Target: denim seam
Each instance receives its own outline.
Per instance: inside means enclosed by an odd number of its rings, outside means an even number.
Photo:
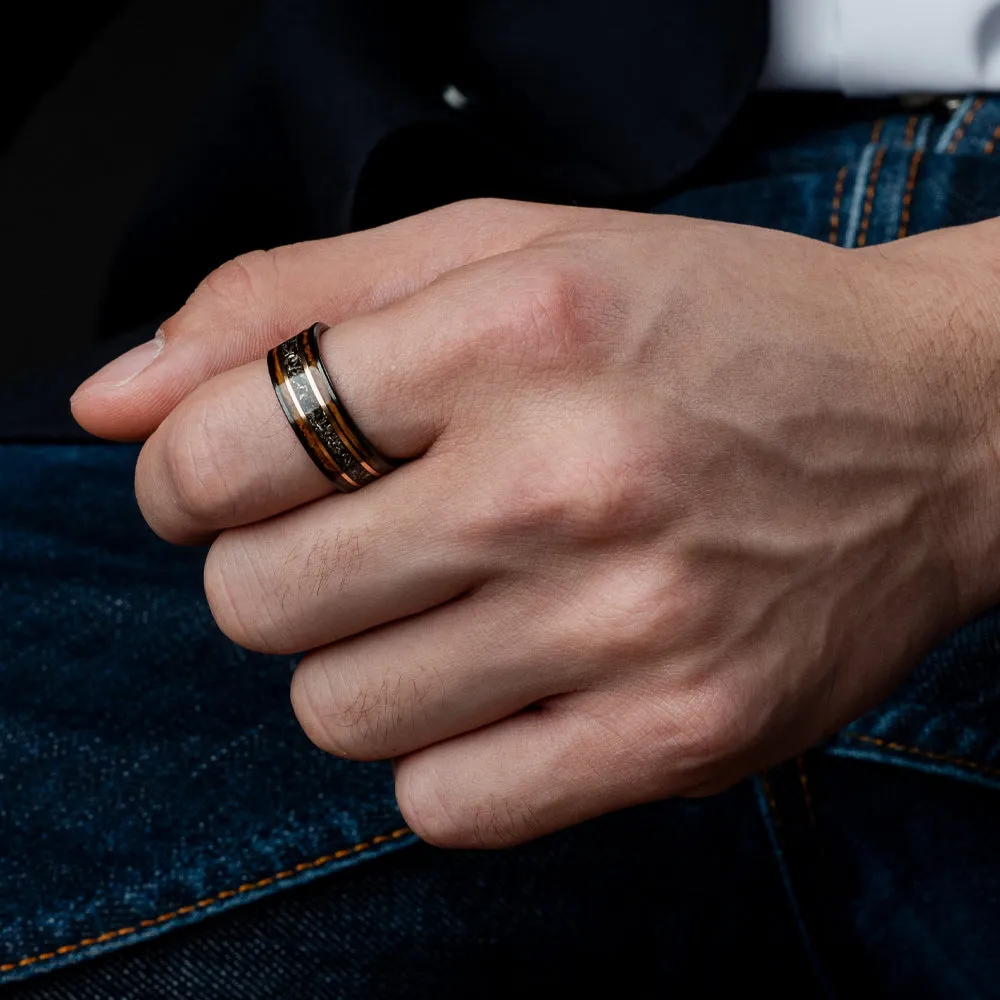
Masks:
[[[968,127],[984,103],[984,98],[968,96],[959,106],[948,123],[941,132],[935,149],[935,153],[943,153],[954,154]]]
[[[853,186],[842,245],[846,247],[854,247],[863,207],[866,187],[877,147],[870,143],[863,148],[856,168]]]
[[[847,247],[854,247],[862,212],[863,197],[872,167],[872,163],[885,123],[885,118],[879,118],[873,123],[868,142],[862,151],[857,164],[850,204],[847,214],[843,245]],[[837,231],[839,229],[839,198],[838,207]]]
[[[301,863],[254,882],[244,883],[234,890],[226,890],[196,902],[139,922],[134,926],[127,926],[92,937],[85,938],[74,944],[70,944],[13,962],[0,965],[0,973],[10,972],[135,934],[145,929],[164,924],[239,895],[261,890],[275,883],[306,871],[318,869],[334,861],[369,850],[378,845],[397,840],[413,832],[408,828],[402,827],[391,832],[317,858],[311,861]]]
[[[877,149],[871,167],[865,194],[865,200],[856,238],[855,246],[859,248],[865,246],[873,208],[877,192],[879,176],[887,149],[886,145],[880,145]]]
[[[976,116],[985,103],[985,98],[978,96],[970,107],[963,119],[961,124],[955,132],[951,141],[947,149],[948,153],[953,155],[957,152],[959,145]]]
[[[931,760],[968,768],[990,776],[1000,777],[1000,767],[994,767],[976,762],[895,742],[885,740],[865,734],[844,733],[843,736],[856,741],[871,744],[881,748],[922,757]]]
[[[920,164],[924,153],[923,148],[917,147],[911,156],[906,184],[901,204],[900,221],[896,239],[902,239],[906,237],[911,216],[911,206]]]
[[[835,182],[830,220],[831,228],[829,238],[829,242],[834,245],[838,245],[840,228],[840,214],[846,177],[849,169],[849,165],[844,165],[838,171]]]
[[[817,825],[813,802],[813,798],[805,765],[805,758],[804,754],[800,754],[797,758],[798,777],[805,807],[811,827],[815,829]]]
[[[814,947],[795,889],[782,841],[781,821],[775,796],[766,771],[757,774],[755,784],[759,809],[768,835],[792,917],[808,960],[819,985],[829,1000],[835,1000],[836,994]]]

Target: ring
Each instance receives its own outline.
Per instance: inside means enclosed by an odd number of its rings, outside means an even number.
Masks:
[[[350,416],[337,394],[319,353],[318,335],[329,329],[324,323],[314,324],[270,350],[267,357],[271,381],[282,409],[303,447],[320,470],[343,492],[353,492],[400,466],[402,461],[385,457],[368,441]]]

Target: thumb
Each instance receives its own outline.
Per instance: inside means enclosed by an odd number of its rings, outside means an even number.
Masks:
[[[216,374],[263,357],[269,349],[317,320],[332,326],[352,316],[371,312],[411,295],[453,268],[516,248],[552,230],[571,209],[514,202],[479,200],[457,203],[365,232],[249,253],[229,261],[206,278],[177,313],[161,325],[154,338],[120,356],[82,383],[69,400],[74,418],[89,433],[115,441],[144,440],[189,392]]]

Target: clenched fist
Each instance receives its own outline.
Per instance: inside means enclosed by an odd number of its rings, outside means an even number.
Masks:
[[[997,437],[990,389],[996,332],[966,292],[967,248],[982,239],[977,226],[914,238],[891,246],[849,252],[778,232],[670,217],[502,202],[460,203],[372,231],[242,256],[208,277],[159,337],[87,381],[72,400],[78,422],[101,437],[145,440],[136,471],[136,497],[151,528],[172,543],[209,542],[204,588],[217,623],[236,643],[263,652],[304,652],[290,691],[295,713],[312,741],[334,754],[361,760],[393,758],[400,809],[416,833],[439,846],[496,846],[516,843],[635,802],[713,792],[822,739],[885,696],[933,643],[990,602],[998,587]],[[354,494],[337,494],[300,446],[274,395],[264,358],[268,349],[316,320],[328,324],[320,352],[350,412],[378,450],[411,462]]]

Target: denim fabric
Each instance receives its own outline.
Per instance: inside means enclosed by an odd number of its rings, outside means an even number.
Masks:
[[[31,974],[37,964],[20,965],[20,959],[77,944],[36,966],[64,964],[131,942],[405,845],[389,764],[348,765],[309,746],[287,705],[291,659],[257,656],[236,647],[216,629],[200,591],[204,550],[167,548],[143,523],[131,492],[137,448],[108,446],[51,447],[10,445],[0,448],[0,597],[2,688],[0,707],[0,921],[5,975]]]
[[[337,1000],[440,1000],[446,998],[697,996],[721,995],[734,968],[753,981],[772,983],[779,996],[819,997],[788,908],[749,784],[731,794],[707,802],[657,804],[619,813],[511,851],[441,851],[422,844],[147,943],[65,971],[38,977],[11,993],[21,1000],[160,1000],[164,997]],[[710,857],[713,877],[691,859]]]
[[[827,743],[713,799],[655,803],[600,819],[506,852],[440,852],[402,833],[387,766],[343,762],[314,751],[297,729],[286,699],[291,660],[244,654],[216,632],[201,595],[201,550],[169,548],[142,526],[130,492],[134,447],[2,445],[0,460],[0,995],[49,1000],[164,997],[343,998],[541,995],[718,996],[730,977],[778,996],[1000,997],[1000,609],[984,614],[942,642],[891,697]],[[970,97],[957,106],[874,117],[863,104],[760,100],[691,179],[656,210],[783,228],[849,247],[996,215],[1000,209],[1000,99]]]

